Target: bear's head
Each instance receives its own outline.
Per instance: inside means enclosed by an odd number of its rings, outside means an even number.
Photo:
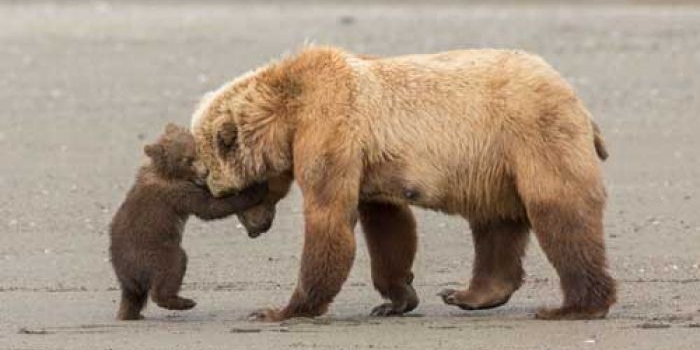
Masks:
[[[193,135],[186,128],[170,123],[166,125],[164,132],[155,143],[144,146],[144,152],[151,160],[151,165],[157,174],[163,178],[191,181],[204,186],[207,174],[207,170],[203,163],[197,158],[195,141]]]
[[[291,142],[293,131],[290,115],[295,106],[290,96],[298,93],[298,86],[290,82],[273,68],[269,68],[239,78],[212,93],[205,95],[193,116],[191,130],[196,140],[198,155],[208,170],[207,185],[214,196],[223,196],[232,192],[239,191],[253,184],[267,182],[270,189],[268,196],[261,205],[239,214],[239,218],[252,238],[268,230],[274,218],[276,203],[287,194],[292,180],[292,159]]]

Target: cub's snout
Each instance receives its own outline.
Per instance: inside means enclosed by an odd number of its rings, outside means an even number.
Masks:
[[[250,238],[255,238],[268,231],[271,227],[276,213],[275,206],[263,203],[237,215],[238,219],[245,228]]]

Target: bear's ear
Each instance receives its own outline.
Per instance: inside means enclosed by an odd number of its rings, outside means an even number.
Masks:
[[[154,160],[158,160],[158,159],[162,158],[163,155],[165,151],[163,146],[159,144],[155,143],[157,144],[152,144],[144,146],[144,153],[149,157]]]
[[[177,125],[173,123],[168,123],[165,127],[165,133],[168,134],[172,134],[178,132],[180,129],[181,128]]]
[[[217,138],[220,145],[227,149],[228,149],[235,145],[237,137],[237,129],[235,123],[227,121],[220,125],[219,129],[217,133]]]

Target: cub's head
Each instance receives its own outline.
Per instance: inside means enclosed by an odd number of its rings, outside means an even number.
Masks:
[[[155,143],[144,146],[144,153],[151,159],[151,163],[157,173],[164,178],[191,181],[201,185],[205,183],[207,171],[202,162],[198,161],[196,151],[196,145],[193,135],[185,128],[169,123],[165,128],[164,132]]]

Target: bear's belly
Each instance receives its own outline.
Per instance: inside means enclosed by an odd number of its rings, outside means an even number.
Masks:
[[[479,220],[483,218],[520,218],[525,217],[525,211],[512,180],[505,176],[496,179],[492,178],[488,182],[479,183],[484,177],[472,172],[468,169],[454,169],[438,173],[425,173],[418,171],[412,171],[408,166],[403,166],[399,163],[384,163],[366,168],[360,190],[360,201],[392,203],[398,205],[412,205],[453,215],[459,215],[471,220]]]
[[[380,166],[369,167],[365,172],[360,190],[360,201],[387,202],[397,204],[408,204],[408,199],[403,194],[406,186],[401,169],[389,165],[380,167]]]
[[[428,206],[427,199],[429,198],[428,194],[432,194],[421,181],[414,181],[410,173],[407,168],[398,162],[392,163],[384,163],[368,166],[365,170],[360,190],[360,201],[384,202],[402,205],[408,204],[422,206]]]

